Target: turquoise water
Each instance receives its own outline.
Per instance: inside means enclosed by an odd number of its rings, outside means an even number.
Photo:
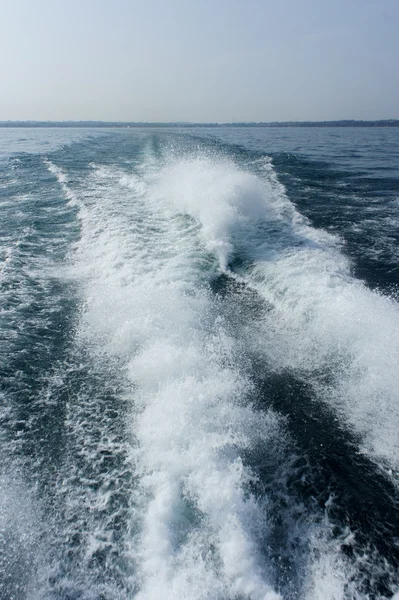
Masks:
[[[0,597],[6,599],[267,599],[372,599],[393,597],[398,589],[398,528],[399,322],[398,293],[399,129],[271,129],[0,129],[0,254],[1,338]]]

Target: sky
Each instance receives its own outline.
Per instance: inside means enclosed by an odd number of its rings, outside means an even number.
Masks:
[[[399,1],[392,0],[155,0],[0,0],[0,120],[71,120],[220,122],[399,118]]]

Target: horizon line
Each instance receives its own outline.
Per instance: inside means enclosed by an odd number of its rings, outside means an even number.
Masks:
[[[244,126],[287,126],[292,125],[303,126],[308,125],[312,126],[321,125],[372,125],[379,124],[383,125],[392,124],[399,125],[399,119],[391,118],[387,119],[341,119],[319,120],[257,121],[234,121],[230,122],[212,121],[122,121],[85,119],[73,120],[75,119],[54,120],[16,119],[0,120],[0,127],[8,127],[25,125],[27,124],[37,126],[43,125],[48,126],[53,124],[62,126],[74,124],[79,125],[92,125],[121,126],[125,127],[136,126],[171,126],[190,127],[199,126],[203,127],[210,126],[214,127],[229,126],[235,127]]]

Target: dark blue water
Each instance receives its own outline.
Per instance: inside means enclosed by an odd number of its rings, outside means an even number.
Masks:
[[[0,129],[0,256],[1,334],[0,598],[197,600],[294,599],[319,600],[396,598],[399,582],[398,450],[399,394],[398,220],[399,216],[399,129],[326,129],[202,128],[190,130]]]

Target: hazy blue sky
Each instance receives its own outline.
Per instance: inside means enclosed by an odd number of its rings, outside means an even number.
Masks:
[[[393,0],[218,0],[0,0],[0,120],[61,120],[74,119],[153,121],[311,120],[349,118],[369,119],[399,118],[399,0]]]

